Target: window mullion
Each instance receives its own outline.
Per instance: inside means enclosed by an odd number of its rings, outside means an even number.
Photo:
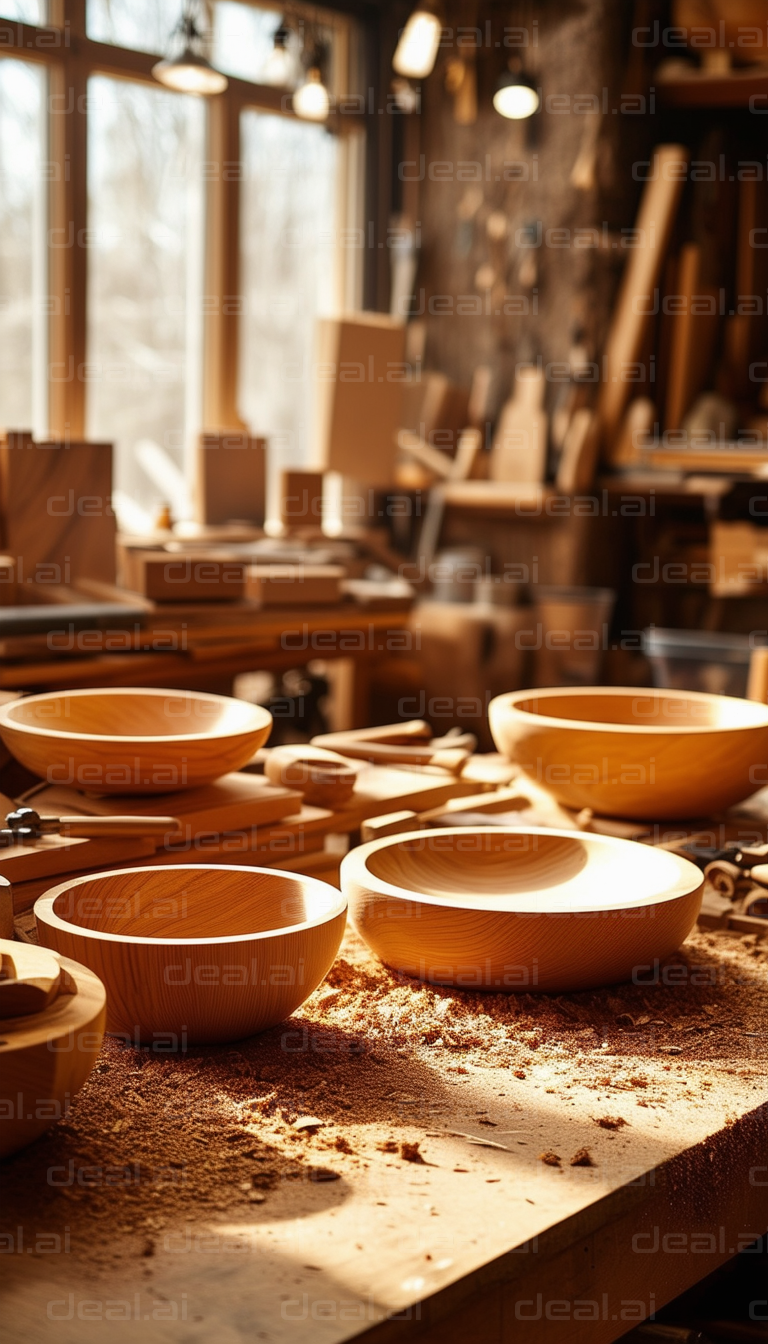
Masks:
[[[239,293],[240,121],[240,101],[229,94],[209,100],[208,143],[206,158],[206,236],[203,424],[208,429],[244,428],[237,407],[239,321],[237,297]]]
[[[50,430],[55,436],[81,438],[85,430],[85,393],[84,372],[86,355],[87,216],[87,71],[77,60],[71,59],[51,65],[48,104],[50,174],[49,223],[47,243],[50,297],[49,374],[49,406]]]

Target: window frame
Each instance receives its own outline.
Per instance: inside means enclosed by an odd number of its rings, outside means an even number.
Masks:
[[[92,74],[158,85],[151,72],[161,53],[148,53],[95,41],[86,32],[86,0],[48,0],[49,23],[42,27],[0,17],[0,56],[45,64],[48,76],[47,145],[43,154],[48,164],[48,226],[46,244],[49,305],[47,376],[49,432],[55,438],[85,438],[86,408],[88,218],[87,148],[88,128],[87,81]],[[244,428],[238,413],[239,325],[238,304],[226,304],[225,298],[240,293],[240,113],[255,110],[296,119],[285,90],[229,76],[224,93],[207,98],[204,251],[202,426],[209,431]],[[342,141],[340,197],[359,216],[363,194],[357,188],[360,136],[370,140],[368,116],[353,113],[335,118],[334,130]],[[351,22],[329,6],[324,11],[330,21],[342,24],[333,92],[340,97],[347,93]],[[363,299],[362,258],[353,275],[349,256],[338,255],[338,267],[349,306],[361,306]],[[359,222],[348,216],[340,221],[340,231]]]

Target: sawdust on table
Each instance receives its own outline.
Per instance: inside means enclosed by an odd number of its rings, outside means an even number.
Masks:
[[[514,1106],[516,1079],[543,1077],[548,1091],[566,1097],[573,1086],[595,1090],[595,1109],[585,1119],[585,1141],[596,1125],[610,1129],[625,1123],[604,1112],[607,1098],[630,1092],[639,1106],[663,1106],[674,1085],[707,1098],[708,1070],[688,1066],[712,1061],[711,1075],[749,1073],[765,1054],[768,1023],[768,941],[696,930],[679,953],[656,969],[652,983],[565,995],[490,995],[424,985],[382,967],[350,930],[328,978],[295,1016],[275,1029],[228,1047],[191,1047],[182,1055],[155,1054],[107,1038],[97,1066],[63,1120],[1,1168],[3,1224],[65,1229],[72,1249],[104,1262],[127,1253],[151,1259],[159,1234],[190,1219],[255,1217],[285,1181],[332,1200],[336,1181],[351,1182],[372,1164],[429,1161],[429,1135],[455,1120],[461,1085],[477,1067],[499,1070]],[[494,1147],[494,1116],[485,1111],[474,1118]],[[584,1147],[564,1164],[589,1165],[590,1151]]]

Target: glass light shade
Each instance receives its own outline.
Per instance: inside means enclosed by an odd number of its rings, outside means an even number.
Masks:
[[[178,92],[208,96],[222,92],[227,88],[228,82],[226,76],[213,68],[207,60],[188,48],[178,58],[161,60],[152,69],[153,76],[165,86]]]
[[[410,16],[400,37],[393,60],[393,66],[396,72],[408,78],[421,79],[427,77],[433,70],[440,42],[442,27],[439,17],[428,9],[417,7]]]
[[[319,122],[327,120],[330,108],[328,91],[322,81],[319,67],[312,67],[307,71],[306,82],[293,94],[293,108],[297,116],[305,120]]]
[[[493,104],[496,111],[506,118],[514,120],[526,119],[535,114],[539,107],[540,101],[538,92],[522,77],[510,75],[501,82],[493,98]]]
[[[263,82],[279,87],[285,87],[293,83],[295,64],[293,56],[287,47],[275,44],[265,63],[263,74]]]

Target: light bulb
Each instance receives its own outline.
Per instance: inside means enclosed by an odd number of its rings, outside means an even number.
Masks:
[[[502,82],[493,97],[493,106],[498,113],[508,119],[517,120],[525,119],[533,115],[539,109],[539,93],[520,77],[511,76]]]
[[[286,47],[275,46],[265,62],[263,75],[265,83],[280,87],[287,87],[292,81],[294,62],[293,57]]]
[[[297,116],[303,119],[316,122],[322,122],[328,119],[330,105],[328,91],[322,81],[319,67],[313,66],[307,72],[305,83],[293,94],[293,108]]]
[[[159,61],[152,69],[153,76],[165,86],[179,92],[208,96],[222,92],[227,88],[228,82],[227,77],[212,67],[206,60],[187,48],[178,58]]]
[[[442,28],[439,16],[427,8],[417,7],[410,16],[400,37],[393,60],[393,67],[397,73],[408,78],[421,79],[429,75],[433,69],[440,43]]]

